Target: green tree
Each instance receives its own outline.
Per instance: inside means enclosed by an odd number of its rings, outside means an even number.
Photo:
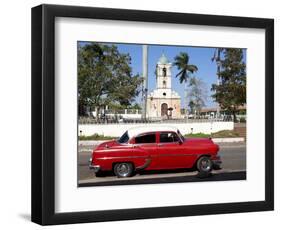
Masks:
[[[194,114],[195,108],[195,104],[193,100],[190,100],[188,105],[190,108],[191,113]]]
[[[180,77],[179,78],[180,83],[185,83],[185,104],[186,114],[187,112],[187,106],[188,108],[187,100],[188,92],[187,94],[188,80],[190,78],[190,74],[192,74],[198,70],[198,67],[195,65],[189,63],[189,56],[188,54],[184,52],[180,52],[174,59],[174,61],[173,65],[176,66],[179,71],[176,75],[176,77]]]
[[[93,43],[95,44],[90,44],[83,46],[78,46],[78,93],[79,115],[85,115],[85,111],[86,107],[90,107],[100,103],[99,102],[100,98],[105,94],[105,90],[100,90],[99,82],[107,80],[104,78],[100,78],[102,69],[105,69],[103,65],[104,59],[105,59],[103,47],[101,45]]]
[[[111,103],[115,103],[127,106],[131,104],[139,93],[139,86],[143,80],[137,75],[133,76],[131,66],[130,68],[131,59],[129,54],[123,54],[119,52],[116,46],[96,43],[86,43],[86,44],[78,46],[78,84],[79,106],[79,115],[85,115],[85,107],[90,107],[91,111],[95,106],[97,114],[99,114],[100,108]]]
[[[140,105],[137,103],[135,103],[127,108],[131,109],[140,110],[142,109]]]
[[[224,58],[221,62],[221,68],[218,76],[220,80],[220,84],[213,84],[212,89],[215,93],[212,95],[216,102],[220,104],[221,108],[226,110],[230,112],[233,116],[235,122],[237,121],[236,117],[237,111],[238,113],[238,108],[246,103],[246,66],[243,60],[243,53],[242,49],[232,48],[223,49],[223,54]]]

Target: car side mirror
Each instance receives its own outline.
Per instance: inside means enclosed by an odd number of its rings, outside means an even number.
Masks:
[[[179,142],[179,145],[183,144],[182,140],[177,141]]]

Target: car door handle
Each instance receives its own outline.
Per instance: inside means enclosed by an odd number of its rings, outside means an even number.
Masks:
[[[163,146],[163,144],[158,144],[158,146]]]

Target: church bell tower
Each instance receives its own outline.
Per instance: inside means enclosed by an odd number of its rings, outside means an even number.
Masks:
[[[172,68],[172,64],[163,53],[156,65],[156,88],[148,95],[147,102],[147,108],[148,110],[147,114],[149,118],[154,118],[169,119],[180,118],[181,114],[180,113],[180,97],[177,92],[172,90],[172,71],[171,73]]]
[[[156,66],[157,72],[156,70],[157,84],[157,89],[171,89],[171,69],[172,65],[168,60],[164,54],[163,53],[159,60]]]

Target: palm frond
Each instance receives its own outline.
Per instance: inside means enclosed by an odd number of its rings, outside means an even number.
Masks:
[[[192,73],[196,72],[197,70],[198,72],[198,67],[195,65],[187,65],[187,70],[191,72]]]
[[[180,72],[176,74],[176,77],[180,76],[180,74],[181,76],[184,70],[181,70]]]
[[[212,62],[217,59],[216,58],[217,49],[215,49],[213,57],[211,59]]]
[[[180,83],[186,82],[189,77],[187,72],[185,71],[187,70],[183,70],[181,75],[180,76]]]

